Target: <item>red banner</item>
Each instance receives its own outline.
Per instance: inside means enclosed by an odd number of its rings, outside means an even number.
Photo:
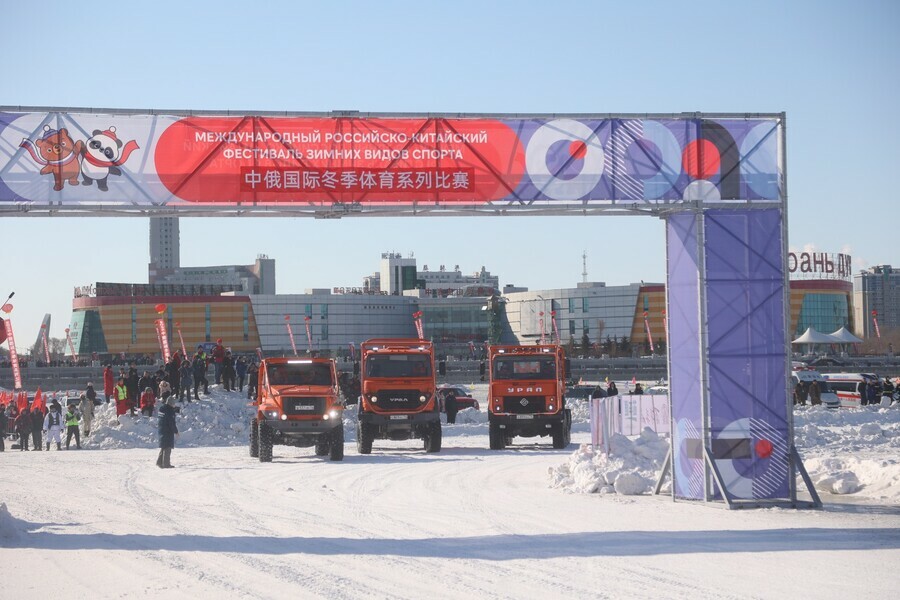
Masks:
[[[183,355],[186,360],[188,356],[188,355],[186,351],[186,347],[183,339],[180,327],[177,323],[176,325],[177,331],[179,338]]]
[[[160,347],[164,362],[169,362],[170,358],[170,352],[165,325],[163,319],[160,318],[155,321],[156,330]]]
[[[14,387],[19,390],[22,386],[22,381],[20,368],[16,348],[11,320],[8,318],[3,322],[9,348],[10,356],[10,360],[12,367],[14,379]]]
[[[308,341],[308,349],[311,354],[312,350],[311,326],[311,317],[307,316],[304,319],[306,328],[306,332]]]
[[[65,331],[68,344],[73,360],[77,363],[78,359],[78,355],[76,354],[72,340],[70,334],[69,327]]]
[[[418,311],[413,313],[413,317],[419,339],[425,339],[423,329],[422,318],[423,314],[422,311]]]
[[[519,184],[525,170],[525,150],[516,132],[501,121],[478,119],[358,119],[235,117],[187,117],[174,122],[160,135],[155,154],[156,169],[163,184],[175,195],[190,202],[290,202],[303,201],[388,203],[405,202],[485,202],[506,197]]]
[[[290,322],[288,321],[289,317],[285,315],[285,322],[289,337],[292,349],[295,356],[298,356],[298,354],[296,346],[295,341]]]
[[[48,342],[47,336],[46,329],[42,327],[41,334],[42,332],[43,346],[46,364],[50,364],[50,358]]]
[[[651,353],[655,353],[655,349],[651,331],[648,318],[648,312],[644,310],[643,316],[646,332],[648,337],[649,345]]]

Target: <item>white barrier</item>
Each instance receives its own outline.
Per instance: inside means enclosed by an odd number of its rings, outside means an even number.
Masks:
[[[595,448],[603,448],[608,455],[611,436],[616,433],[628,436],[639,435],[644,428],[648,427],[658,434],[669,434],[671,430],[671,415],[668,395],[650,394],[642,395],[622,395],[600,398],[592,398],[590,404],[590,414],[592,443]]]

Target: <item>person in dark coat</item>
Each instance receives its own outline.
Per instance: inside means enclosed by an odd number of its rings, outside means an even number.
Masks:
[[[139,378],[137,370],[133,362],[132,363],[126,376],[125,385],[127,391],[128,399],[130,403],[130,414],[134,416],[134,411],[138,404],[139,394],[140,396]]]
[[[42,430],[44,417],[44,413],[39,408],[35,409],[33,408],[31,412],[32,424],[31,432],[32,438],[32,445],[34,450],[40,451],[42,447]]]
[[[189,360],[185,359],[182,364],[179,370],[180,385],[179,390],[179,401],[183,402],[186,398],[190,403],[193,384],[193,369]]]
[[[178,396],[180,388],[180,375],[179,371],[181,362],[180,361],[178,353],[176,352],[165,365],[164,370],[166,379],[170,384],[173,395]]]
[[[445,393],[444,400],[444,405],[448,424],[455,424],[456,417],[458,412],[458,404],[455,390],[449,390]]]
[[[89,382],[86,387],[84,394],[87,399],[94,405],[98,405],[101,403],[97,399],[97,395],[96,391],[93,386],[93,384]]]
[[[177,426],[175,417],[177,410],[175,406],[176,401],[174,396],[170,396],[168,400],[159,408],[159,415],[158,430],[160,451],[156,463],[159,468],[173,468],[170,461],[172,450],[175,444],[175,438],[178,434]]]
[[[28,451],[29,438],[31,433],[32,423],[32,418],[29,410],[26,406],[15,419],[15,431],[19,434],[20,448],[21,451]]]
[[[599,383],[591,392],[591,399],[600,398],[606,397],[607,395],[606,390],[605,392]]]
[[[237,374],[238,382],[238,391],[243,393],[243,388],[247,372],[247,363],[244,357],[239,357],[235,364],[235,369]]]
[[[614,396],[618,395],[618,390],[616,385],[614,381],[610,380],[608,383],[607,388],[607,396]]]
[[[809,384],[808,392],[811,405],[821,405],[821,393],[818,382],[814,380]],[[805,405],[805,398],[803,402]]]
[[[205,394],[209,394],[208,389],[209,383],[206,376],[207,370],[207,362],[205,353],[200,346],[194,357],[192,365],[193,370],[194,390],[194,399],[199,401],[199,390],[202,384]]]
[[[221,377],[223,386],[226,391],[234,391],[235,387],[236,372],[234,359],[230,351],[226,351],[223,360]]]
[[[636,395],[642,395],[644,392],[642,385],[640,383],[636,383],[635,386],[634,390],[632,393]]]

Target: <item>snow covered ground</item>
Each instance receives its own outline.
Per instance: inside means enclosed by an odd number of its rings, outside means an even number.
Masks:
[[[521,440],[505,451],[488,451],[485,413],[464,410],[455,425],[445,427],[443,452],[425,455],[419,442],[377,442],[370,456],[355,453],[352,411],[348,411],[346,458],[337,464],[314,456],[312,450],[276,446],[274,463],[262,464],[247,456],[247,399],[214,389],[211,398],[184,407],[172,471],[155,468],[155,419],[123,417],[118,425],[108,407],[102,407],[84,451],[0,453],[0,590],[3,598],[650,598],[884,598],[894,596],[900,581],[900,524],[898,454],[900,410],[830,411],[810,408],[796,412],[797,444],[827,506],[822,511],[778,509],[731,511],[674,502],[666,498],[622,494],[641,487],[637,478],[614,485],[622,472],[652,480],[656,456],[666,443],[651,436],[616,441],[622,448],[616,465],[590,452],[586,405],[577,405],[571,450],[554,452],[547,443]],[[484,386],[475,386],[475,396],[484,401]]]

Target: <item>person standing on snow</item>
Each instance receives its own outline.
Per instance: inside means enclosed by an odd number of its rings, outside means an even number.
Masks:
[[[51,404],[48,412],[44,419],[43,426],[43,431],[47,434],[46,441],[46,449],[49,452],[51,441],[56,441],[57,450],[61,450],[61,431],[63,422],[61,412],[61,406],[55,398]]]
[[[159,443],[160,451],[156,463],[159,468],[173,468],[170,461],[172,450],[175,444],[175,438],[178,434],[177,426],[175,416],[176,415],[175,400],[174,396],[170,396],[168,400],[161,407],[159,411],[159,420],[158,425]]]
[[[821,405],[821,393],[819,385],[814,379],[809,385],[808,391],[811,405]]]
[[[25,407],[15,419],[15,430],[19,435],[20,447],[20,451],[28,451],[29,439],[31,433],[32,423],[32,418],[28,407]]]
[[[32,423],[31,433],[32,435],[32,445],[35,450],[40,451],[42,447],[42,426],[44,418],[44,414],[40,408],[32,407],[31,413]]]
[[[255,361],[251,360],[248,370],[248,388],[247,399],[254,399],[257,393],[258,379],[259,367],[255,363]]]
[[[215,384],[221,384],[221,379],[226,351],[222,343],[222,339],[218,338],[212,353],[212,357],[214,365]]]
[[[190,361],[186,359],[182,362],[179,371],[180,384],[179,389],[179,401],[182,402],[185,400],[185,396],[190,403],[193,384],[193,373]]]
[[[127,387],[125,383],[125,376],[120,376],[117,384],[114,389],[114,397],[116,405],[116,413],[117,417],[124,415],[128,411],[130,404]]]
[[[66,449],[69,450],[71,439],[74,435],[76,442],[77,449],[81,449],[80,442],[79,419],[80,416],[75,406],[74,402],[68,404],[68,409],[64,417],[67,430],[67,434]]]
[[[109,403],[114,394],[115,382],[112,366],[107,364],[103,372],[103,377],[105,400],[107,404]]]
[[[89,401],[94,405],[100,404],[97,400],[97,394],[94,388],[92,383],[88,382],[84,394]]]
[[[82,418],[84,430],[84,436],[87,437],[90,435],[91,426],[94,416],[94,401],[85,394],[81,394],[79,408]],[[90,384],[88,384],[89,390],[94,391]]]
[[[140,407],[142,415],[152,417],[156,401],[156,396],[152,388],[148,386],[145,389],[140,398]]]
[[[235,368],[238,380],[238,391],[243,393],[243,388],[247,371],[247,363],[243,356],[242,356],[237,359],[235,364]]]
[[[208,388],[209,382],[206,376],[207,370],[207,358],[201,347],[198,347],[198,352],[194,355],[194,359],[192,364],[194,385],[194,396],[195,400],[199,400],[199,390],[202,384],[204,390],[204,394],[208,394]]]
[[[235,382],[236,372],[234,364],[234,360],[230,351],[226,351],[225,354],[222,365],[222,378],[224,389],[227,391],[234,391],[235,387]]]

